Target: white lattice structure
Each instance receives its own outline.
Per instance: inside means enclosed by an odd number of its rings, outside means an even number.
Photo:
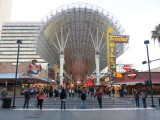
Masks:
[[[50,64],[60,64],[60,60],[62,67],[64,62],[64,69],[68,74],[72,73],[73,79],[76,80],[83,80],[86,74],[90,74],[95,71],[96,67],[95,60],[95,55],[98,54],[99,56],[97,62],[100,62],[98,71],[104,69],[107,65],[107,61],[106,38],[106,31],[108,27],[112,27],[114,30],[112,34],[117,35],[124,34],[124,29],[115,17],[108,12],[104,10],[97,6],[81,3],[72,4],[63,6],[57,9],[52,11],[46,16],[42,20],[42,24],[37,31],[39,35],[36,38],[36,47],[33,46],[38,54]],[[125,44],[116,44],[116,50],[119,53],[117,57],[124,53],[126,49]],[[62,75],[63,72],[59,74]],[[64,58],[61,57],[64,55]]]

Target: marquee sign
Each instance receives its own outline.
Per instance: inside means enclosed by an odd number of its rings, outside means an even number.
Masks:
[[[110,41],[117,43],[128,43],[129,39],[129,35],[113,35],[115,36],[110,36]]]
[[[107,34],[106,36],[107,40],[106,38],[107,42],[106,40],[107,44],[107,51],[108,57],[107,55],[108,59],[108,70],[113,72],[114,70],[116,73],[116,56],[115,52],[116,52],[115,48],[115,44],[118,43],[128,43],[129,39],[129,35],[115,35],[111,36],[109,35],[113,32],[113,28],[109,27],[107,30]]]

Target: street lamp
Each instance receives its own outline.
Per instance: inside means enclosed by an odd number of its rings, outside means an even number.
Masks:
[[[16,70],[15,78],[14,87],[14,91],[13,102],[13,106],[11,107],[15,108],[16,107],[15,104],[15,99],[16,91],[17,79],[18,65],[19,58],[19,54],[20,44],[22,44],[22,41],[21,40],[17,40],[18,48],[17,57]]]
[[[153,95],[152,82],[151,77],[150,64],[149,56],[149,52],[148,48],[149,40],[145,40],[144,43],[146,46],[147,51],[147,55],[148,61],[144,63],[148,63],[149,74],[150,88],[151,92],[151,96],[152,106],[150,107],[155,107],[153,99]]]

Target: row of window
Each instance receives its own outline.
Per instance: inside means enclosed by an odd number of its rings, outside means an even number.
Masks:
[[[0,59],[0,62],[16,62],[18,60],[16,59]],[[19,59],[19,62],[29,62],[33,60],[34,59]],[[36,61],[41,62],[46,62],[42,59],[39,59]]]
[[[37,31],[35,30],[4,30],[3,29],[2,34],[5,33],[20,33],[18,34],[23,33],[35,33]]]
[[[10,48],[14,47],[18,47],[18,44],[0,44],[0,47],[6,47]],[[19,46],[24,47],[33,47],[34,44],[22,44]]]
[[[17,39],[24,40],[32,40],[36,38],[34,37],[28,37],[30,36],[26,37],[21,37],[17,36],[19,37],[1,37],[1,40],[19,40]]]
[[[0,51],[6,50],[10,51],[15,50],[17,50],[17,48],[0,48]],[[25,51],[29,50],[32,50],[32,48],[20,48],[20,50],[27,50]]]
[[[0,41],[0,44],[4,44],[13,43],[17,43],[17,40],[13,41]],[[33,41],[29,41],[31,40],[27,41],[29,40],[25,41],[23,39],[22,43],[24,44],[29,43],[30,44],[31,43],[35,44],[37,42]]]
[[[41,58],[37,55],[19,55],[19,58],[35,58],[33,59]],[[14,55],[7,55],[9,56],[3,55],[5,56],[1,55],[0,58],[0,59],[3,58],[7,58],[5,59],[10,58],[15,58],[16,60],[17,56],[16,54]]]
[[[40,23],[4,23],[3,26],[35,26],[42,25]]]
[[[8,36],[6,37],[14,36],[12,37],[17,36],[39,36],[36,34],[27,33],[25,34],[4,34],[0,35],[3,37]]]
[[[8,29],[6,30],[11,29],[12,30],[17,29],[22,30],[20,29],[24,30],[28,30],[31,29],[32,30],[36,30],[40,28],[36,27],[4,27],[3,25],[2,30]]]
[[[33,52],[19,52],[20,55],[35,55],[37,53]],[[16,54],[17,56],[17,52],[6,52],[2,51],[4,52],[0,52],[0,54],[8,55],[13,54],[11,55]]]

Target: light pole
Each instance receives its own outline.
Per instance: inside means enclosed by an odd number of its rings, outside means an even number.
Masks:
[[[145,40],[144,43],[146,46],[147,52],[148,64],[149,74],[150,88],[151,94],[151,98],[152,106],[150,107],[155,107],[153,99],[153,95],[152,82],[151,77],[150,64],[149,56],[149,52],[148,48],[149,40]]]
[[[17,40],[18,48],[17,57],[16,70],[15,78],[14,87],[14,91],[13,102],[13,106],[11,107],[15,108],[16,107],[15,104],[15,98],[16,92],[17,78],[18,68],[19,54],[20,44],[22,44],[22,41],[21,40]]]

